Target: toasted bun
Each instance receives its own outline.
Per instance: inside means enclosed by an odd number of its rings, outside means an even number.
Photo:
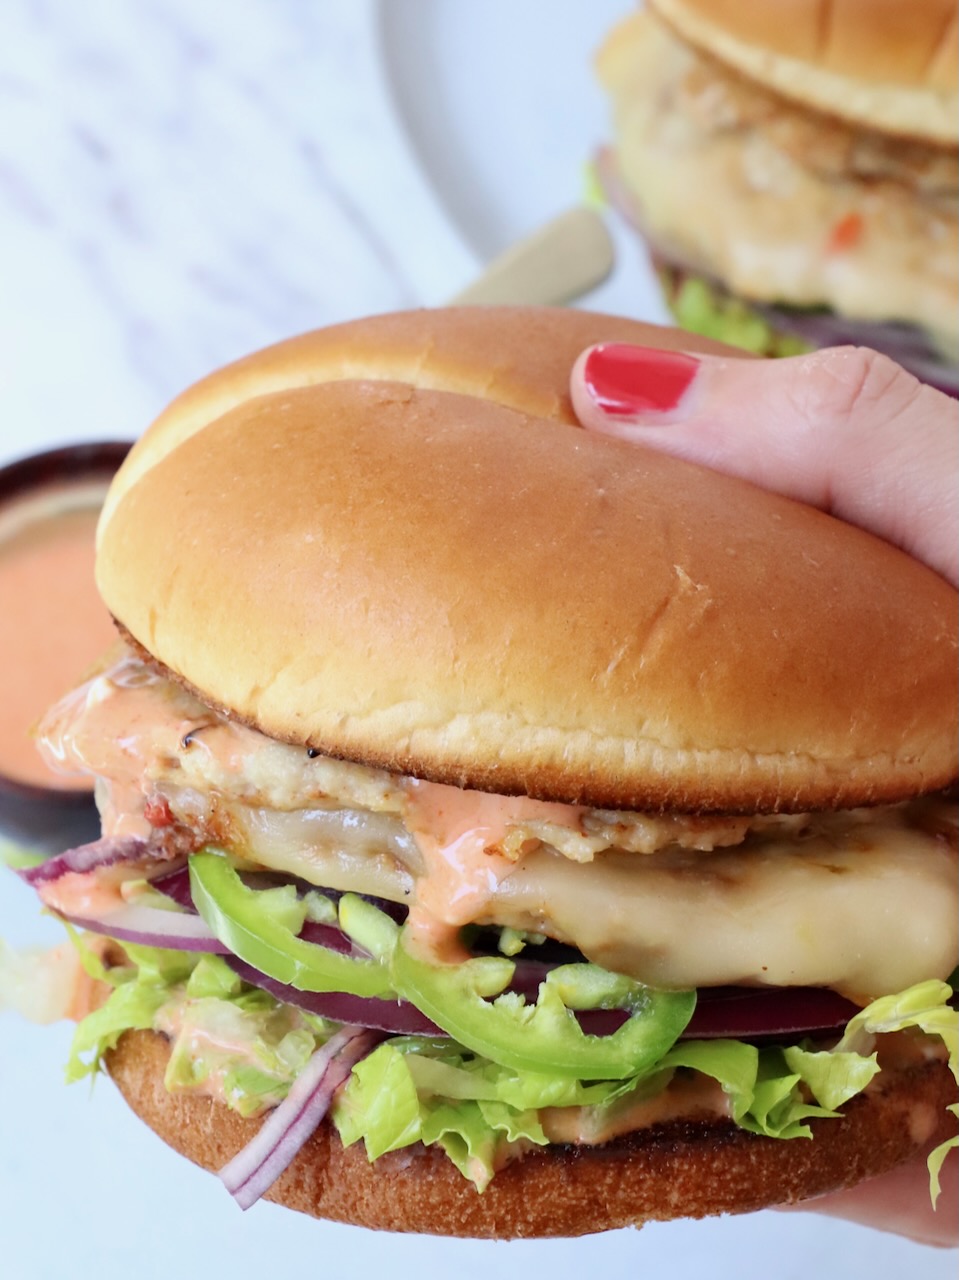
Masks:
[[[809,106],[887,132],[943,143],[955,142],[959,133],[959,35],[955,0],[775,0],[650,0],[650,6],[686,40],[769,88]]]
[[[743,482],[574,426],[565,386],[575,354],[590,341],[624,339],[675,347],[700,345],[689,335],[572,311],[465,309],[373,318],[283,343],[213,376],[174,405],[129,455],[102,523],[97,578],[109,609],[136,640],[204,698],[276,737],[398,772],[485,789],[626,809],[706,811],[798,810],[891,801],[945,785],[955,775],[957,597],[940,577],[869,534]]]
[[[652,1221],[750,1211],[800,1200],[849,1186],[884,1172],[915,1155],[926,1140],[944,1140],[950,1132],[946,1107],[954,1098],[954,1082],[947,1066],[933,1063],[897,1073],[883,1072],[884,1089],[854,1098],[841,1120],[813,1121],[814,1141],[781,1141],[753,1136],[724,1121],[668,1123],[600,1147],[555,1147],[537,1149],[501,1170],[481,1195],[441,1152],[418,1146],[384,1156],[370,1165],[361,1144],[345,1150],[329,1123],[316,1132],[268,1194],[269,1199],[314,1216],[377,1229],[441,1235],[504,1238],[578,1235]],[[168,1093],[162,1079],[168,1056],[167,1041],[152,1031],[127,1032],[107,1059],[108,1068],[131,1108],[173,1148],[207,1170],[219,1170],[251,1139],[259,1124],[201,1096]]]

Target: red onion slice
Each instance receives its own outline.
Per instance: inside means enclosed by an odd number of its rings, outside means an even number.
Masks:
[[[189,866],[184,866],[151,880],[151,888],[162,893],[187,911],[196,914],[196,908],[193,901],[190,883]]]
[[[318,993],[302,991],[273,979],[234,957],[227,962],[244,981],[269,993],[278,1000],[318,1016],[341,1022],[348,1022],[396,1035],[419,1035],[448,1038],[450,1034],[435,1024],[413,1004],[401,999],[392,1000],[339,993]],[[628,1014],[620,1010],[585,1010],[575,1015],[584,1032],[596,1035],[611,1034],[627,1020]],[[509,987],[534,1002],[538,991],[538,981],[522,980]],[[549,966],[536,963],[536,968],[543,970],[543,977]]]
[[[58,879],[63,875],[70,872],[82,874],[111,865],[138,861],[148,856],[150,849],[148,842],[135,837],[104,837],[97,841],[65,851],[33,867],[19,869],[18,873],[28,884],[35,885]]]
[[[280,1002],[292,1005],[305,1011],[338,1022],[355,1024],[387,1033],[446,1037],[447,1034],[407,1001],[358,996],[340,993],[317,993],[301,991],[272,978],[232,956],[228,961],[231,968],[246,982],[267,992]]]
[[[358,948],[348,936],[336,926],[306,921],[298,936],[304,940],[340,953],[349,954],[357,952]],[[188,867],[183,867],[152,880],[151,887],[165,895],[187,911],[196,914],[196,908],[193,901]],[[284,882],[281,878],[277,877],[278,884]],[[290,879],[287,883],[296,883]]]
[[[367,1055],[383,1038],[380,1033],[356,1026],[345,1026],[317,1051],[294,1083],[285,1100],[275,1108],[254,1137],[219,1173],[220,1178],[242,1209],[248,1209],[267,1191],[284,1171],[325,1117],[336,1091],[348,1078],[354,1065]]]
[[[787,1040],[839,1030],[858,1012],[858,1007],[831,990],[807,988],[753,988],[727,987],[699,990],[696,1011],[680,1039],[700,1039]],[[330,1020],[360,1025],[392,1034],[444,1037],[448,1034],[407,1001],[360,997],[338,993],[307,993],[273,979],[233,956],[227,962],[245,982],[268,992],[278,1000]],[[576,1017],[585,1034],[611,1035],[628,1019],[625,1011],[596,1009],[577,1012]],[[538,984],[550,967],[531,960],[528,973],[519,973],[510,988],[535,1001]]]
[[[681,1039],[726,1038],[748,1040],[788,1040],[811,1034],[831,1032],[843,1028],[859,1011],[859,1007],[832,990],[806,987],[724,987],[700,989],[694,1014]]]
[[[700,989],[695,1013],[681,1038],[783,1039],[841,1029],[859,1009],[836,993],[826,989],[725,987]],[[184,908],[184,913],[132,906],[98,917],[64,917],[77,926],[133,943],[230,956],[229,949],[217,940],[197,914],[191,898],[188,867],[181,867],[151,881],[153,887]],[[446,1035],[433,1022],[408,1002],[359,997],[337,993],[310,993],[285,985],[232,956],[230,963],[243,980],[266,991],[279,1000],[326,1018],[395,1034]],[[140,839],[106,839],[69,851],[21,874],[33,881],[56,878],[68,871],[81,871],[142,857],[150,846]],[[510,989],[535,1001],[540,985],[555,964],[523,956],[518,958]],[[299,935],[306,940],[345,953],[357,950],[351,939],[335,926],[307,922]],[[584,1032],[596,1035],[612,1034],[627,1018],[618,1010],[593,1010],[576,1013]]]
[[[210,954],[229,955],[229,948],[217,939],[199,915],[146,906],[128,905],[98,916],[79,916],[57,913],[61,918],[78,927],[92,932],[106,935],[118,941],[153,947]]]

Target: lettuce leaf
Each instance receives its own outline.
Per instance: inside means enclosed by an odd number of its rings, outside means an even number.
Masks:
[[[802,354],[812,349],[811,344],[793,335],[779,331],[757,310],[741,299],[732,296],[701,277],[680,275],[675,282],[669,272],[663,272],[663,282],[667,303],[679,325],[688,331],[736,346],[756,354],[777,357]]]
[[[243,988],[242,981],[230,966],[219,956],[203,955],[189,976],[186,985],[186,994],[192,998],[208,998],[217,997],[227,999],[240,994]]]
[[[260,990],[246,986],[221,957],[124,944],[129,964],[107,968],[98,952],[86,942],[83,935],[70,930],[88,975],[115,988],[104,1004],[77,1024],[66,1069],[68,1083],[97,1074],[103,1057],[127,1029],[155,1029],[170,1035],[171,1051],[164,1079],[169,1090],[202,1088],[214,1074],[224,1101],[245,1117],[279,1104],[320,1043],[330,1035],[320,1020],[312,1020]]]
[[[47,860],[48,855],[38,852],[4,837],[0,837],[0,862],[14,870],[38,866]]]
[[[927,1165],[930,1177],[930,1193],[933,1206],[935,1206],[941,1193],[940,1175],[943,1164],[950,1150],[959,1147],[959,1133],[938,1145],[929,1155]],[[959,1119],[959,1104],[952,1104],[947,1109]]]
[[[915,1028],[941,1039],[947,1048],[949,1068],[959,1083],[959,1013],[948,1004],[954,992],[950,980],[946,981],[932,980],[917,984],[903,992],[878,999],[864,1009],[850,1021],[836,1051],[864,1052],[870,1046],[875,1035]],[[959,1145],[959,1135],[946,1140],[935,1148],[928,1158],[931,1197],[934,1206],[940,1193],[940,1172],[948,1152]],[[949,1110],[958,1115],[957,1105],[952,1105]]]
[[[854,1052],[808,1050],[798,1046],[789,1046],[782,1051],[786,1064],[799,1075],[819,1104],[834,1115],[841,1106],[863,1090],[880,1069],[875,1053],[866,1057]]]
[[[946,982],[930,981],[873,1002],[852,1019],[839,1042],[829,1051],[806,1045],[761,1048],[735,1040],[679,1041],[643,1073],[626,1080],[588,1081],[501,1066],[444,1037],[396,1036],[385,1041],[357,1065],[334,1101],[332,1117],[345,1146],[363,1140],[370,1160],[418,1142],[437,1145],[480,1190],[488,1185],[508,1148],[547,1144],[546,1111],[568,1109],[570,1128],[588,1142],[628,1128],[629,1114],[666,1088],[676,1072],[693,1072],[716,1081],[726,1095],[729,1118],[749,1132],[786,1140],[811,1136],[809,1119],[836,1117],[843,1105],[867,1086],[879,1069],[874,1048],[875,1035],[912,1028],[944,1040],[952,1072],[958,1075],[959,1017],[949,1004],[953,989]],[[254,1115],[280,1102],[314,1051],[338,1026],[280,1003],[261,990],[244,985],[223,958],[125,945],[129,963],[109,969],[96,949],[71,930],[87,973],[115,988],[105,1004],[78,1024],[66,1074],[71,1081],[96,1073],[104,1052],[129,1028],[154,1028],[171,1035],[172,1049],[165,1082],[170,1089],[198,1089],[214,1076],[226,1103],[244,1115]],[[939,1170],[956,1138],[939,1146],[928,1161],[933,1199],[938,1193]],[[277,898],[281,914],[289,906]]]
[[[762,1049],[737,1041],[693,1041],[678,1043],[653,1070],[628,1081],[588,1082],[515,1071],[489,1062],[452,1043],[421,1042],[411,1037],[384,1042],[353,1073],[334,1110],[334,1118],[345,1146],[364,1138],[369,1157],[415,1142],[439,1142],[464,1174],[480,1188],[489,1183],[502,1142],[524,1141],[540,1145],[547,1141],[540,1117],[545,1108],[578,1108],[575,1129],[596,1141],[628,1124],[629,1109],[650,1101],[666,1087],[677,1069],[691,1070],[716,1080],[729,1097],[729,1115],[740,1127],[775,1138],[811,1137],[808,1118],[836,1116],[836,1110],[809,1102],[807,1093],[828,1093],[832,1074],[816,1053],[799,1053],[791,1064],[780,1049]],[[867,1082],[874,1069],[867,1061],[861,1078]],[[849,1076],[849,1063],[839,1063],[838,1075]],[[382,1099],[392,1092],[396,1110]]]
[[[438,1142],[461,1171],[481,1189],[488,1184],[504,1141],[546,1142],[539,1113],[547,1107],[581,1108],[577,1128],[600,1137],[611,1121],[664,1089],[677,1069],[691,1070],[716,1080],[728,1097],[729,1115],[740,1127],[760,1135],[786,1140],[812,1137],[809,1119],[838,1117],[842,1106],[866,1087],[880,1069],[870,1040],[873,1032],[915,1026],[954,1045],[957,1016],[947,1003],[952,991],[946,983],[927,983],[869,1005],[850,1023],[845,1036],[831,1051],[798,1046],[760,1048],[734,1040],[680,1041],[645,1075],[626,1081],[588,1083],[504,1068],[478,1057],[453,1042],[401,1036],[384,1043],[355,1068],[334,1109],[334,1119],[345,1145],[364,1139],[369,1157],[416,1142]],[[952,1142],[941,1145],[929,1161],[934,1193],[943,1159]]]
[[[915,1028],[941,1039],[948,1049],[950,1070],[959,1081],[959,1015],[948,1004],[954,992],[947,981],[930,980],[915,985],[899,993],[879,998],[861,1010],[848,1024],[836,1051],[864,1052],[871,1048],[873,1036]]]
[[[518,1113],[503,1104],[491,1102],[465,1102],[454,1106],[448,1103],[434,1103],[427,1110],[423,1130],[423,1141],[428,1145],[438,1143],[463,1175],[474,1183],[479,1191],[485,1190],[495,1173],[499,1152],[507,1145],[514,1146],[524,1141],[537,1145],[545,1145],[547,1141],[535,1112]]]
[[[364,1138],[369,1159],[373,1160],[386,1152],[398,1149],[422,1140],[421,1110],[417,1090],[404,1055],[386,1041],[355,1066],[347,1086],[340,1092],[334,1105],[335,1122],[344,1145],[348,1146]]]
[[[70,1083],[95,1074],[99,1071],[103,1054],[114,1047],[123,1033],[131,1029],[152,1029],[159,1009],[167,1002],[169,996],[166,987],[134,981],[118,986],[103,1005],[83,1019],[77,1026],[66,1068],[66,1081]]]

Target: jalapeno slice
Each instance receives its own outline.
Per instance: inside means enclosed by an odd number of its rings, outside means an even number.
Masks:
[[[584,1080],[625,1079],[652,1068],[683,1032],[695,1009],[695,991],[667,992],[650,989],[633,980],[587,963],[564,965],[549,972],[534,1004],[507,990],[515,965],[502,956],[475,957],[459,964],[437,964],[415,953],[402,930],[390,961],[393,988],[464,1046],[506,1067]],[[630,1017],[613,1033],[600,1037],[583,1032],[574,1011],[599,1008],[624,1010]]]
[[[373,997],[390,993],[391,985],[388,970],[378,960],[354,958],[297,937],[292,928],[275,913],[264,911],[262,903],[263,894],[246,886],[227,856],[208,849],[192,855],[189,862],[191,887],[194,904],[212,932],[239,958],[268,976],[303,991],[334,992]]]

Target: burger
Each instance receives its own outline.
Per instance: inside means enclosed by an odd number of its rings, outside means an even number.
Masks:
[[[956,1065],[956,839],[957,597],[938,575],[863,531],[734,479],[579,428],[566,389],[575,355],[598,340],[688,347],[689,336],[607,316],[536,309],[467,308],[375,316],[288,340],[215,373],[177,399],[134,447],[107,497],[99,532],[97,581],[121,638],[90,678],[51,710],[41,727],[41,750],[61,766],[95,775],[103,838],[21,872],[71,929],[85,973],[69,1000],[81,1013],[68,1072],[75,1079],[105,1067],[137,1113],[178,1151],[218,1174],[243,1208],[263,1195],[310,1214],[380,1229],[481,1237],[570,1235],[793,1202],[880,1174],[934,1142],[933,1181],[951,1141]]]
[[[742,0],[652,0],[613,31],[598,54],[597,71],[613,105],[615,141],[598,159],[599,178],[611,200],[642,233],[659,272],[667,302],[682,326],[764,354],[781,355],[854,341],[884,351],[927,381],[959,394],[959,46],[956,10],[951,0],[839,0],[833,5],[797,0],[787,6]]]

